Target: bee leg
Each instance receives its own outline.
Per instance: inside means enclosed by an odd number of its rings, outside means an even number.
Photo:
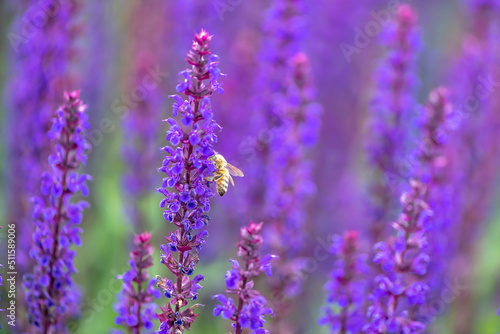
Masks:
[[[210,182],[213,182],[214,181],[214,177],[212,176],[208,176],[204,178],[207,182],[207,187],[211,186],[210,185]]]

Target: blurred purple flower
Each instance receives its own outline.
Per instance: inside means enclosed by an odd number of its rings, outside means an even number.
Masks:
[[[84,196],[87,192],[86,181],[92,178],[85,174],[78,176],[75,171],[87,160],[86,151],[90,148],[85,138],[85,131],[88,127],[86,107],[79,98],[79,91],[64,93],[64,104],[57,112],[48,135],[55,143],[55,150],[49,157],[52,173],[47,172],[43,173],[41,190],[43,197],[33,197],[34,209],[33,214],[35,229],[33,236],[33,244],[29,253],[31,258],[36,261],[33,272],[24,276],[24,284],[28,309],[28,319],[34,330],[41,333],[58,332],[65,331],[65,323],[68,317],[77,314],[79,305],[79,293],[73,282],[72,276],[76,271],[73,262],[77,252],[69,248],[72,244],[79,246],[82,229],[78,226],[81,222],[83,210],[89,205],[83,201],[76,203],[69,202],[71,197],[80,191]]]
[[[337,332],[342,334],[351,333],[358,333],[365,322],[364,307],[367,283],[367,258],[365,254],[360,253],[358,234],[357,230],[344,233],[343,237],[336,235],[330,252],[337,257],[333,270],[325,287],[327,294],[327,306],[323,308],[322,315],[318,323],[322,326],[329,326],[332,333]]]
[[[412,174],[411,140],[413,136],[411,131],[418,80],[417,73],[417,56],[422,46],[416,13],[409,5],[400,5],[394,20],[387,27],[382,36],[382,43],[386,46],[387,54],[377,71],[375,96],[372,102],[372,130],[373,134],[368,145],[369,161],[373,171],[373,180],[370,186],[372,205],[372,220],[370,233],[373,242],[379,241],[387,234],[386,222],[395,218],[397,207],[396,199],[403,190],[407,188],[407,180]]]
[[[21,273],[27,272],[29,265],[29,251],[32,233],[30,200],[33,195],[39,195],[37,187],[41,173],[49,168],[46,158],[52,148],[46,136],[55,109],[62,103],[61,92],[75,89],[75,77],[70,74],[69,66],[77,54],[74,46],[81,28],[72,19],[78,15],[80,5],[73,1],[62,4],[56,0],[42,1],[21,3],[16,1],[20,15],[15,19],[8,36],[10,42],[9,69],[10,78],[5,93],[7,112],[6,120],[8,132],[6,145],[9,164],[7,166],[7,188],[9,189],[6,208],[8,220],[19,224],[18,242],[21,246],[16,254],[18,269]],[[38,25],[40,14],[50,13],[42,25]]]
[[[152,303],[153,298],[161,298],[161,292],[155,288],[156,284],[156,279],[149,279],[147,268],[152,267],[152,257],[153,249],[150,242],[151,234],[146,232],[135,236],[134,241],[135,247],[130,254],[131,259],[129,262],[131,268],[122,275],[116,277],[123,281],[122,290],[118,296],[118,301],[115,305],[115,309],[118,314],[115,321],[117,325],[125,325],[130,332],[137,334],[141,333],[141,329],[151,330],[154,325],[152,321],[156,318],[155,310],[156,304]]]
[[[453,173],[450,177],[452,207],[449,212],[453,214],[448,233],[450,243],[447,250],[453,257],[447,268],[449,277],[459,277],[465,285],[472,286],[474,281],[471,270],[467,264],[473,262],[476,256],[476,242],[484,230],[484,226],[492,217],[498,197],[496,181],[500,164],[500,116],[498,112],[500,105],[497,82],[500,75],[498,64],[498,56],[500,49],[498,24],[499,4],[497,0],[468,0],[469,9],[465,14],[470,29],[463,41],[463,50],[458,63],[451,72],[453,76],[449,82],[454,94],[454,118],[456,129],[450,136],[449,153]],[[473,332],[473,316],[477,307],[472,294],[473,289],[463,289],[452,307],[457,310],[458,316],[451,331],[461,334]]]
[[[252,278],[257,277],[264,271],[269,277],[271,274],[270,261],[278,257],[274,255],[268,255],[261,257],[258,253],[263,241],[260,235],[263,223],[257,224],[251,222],[248,226],[241,228],[241,238],[238,244],[238,255],[244,263],[242,267],[237,260],[229,260],[232,264],[232,268],[225,276],[227,289],[226,293],[238,296],[238,305],[236,306],[232,298],[219,294],[212,296],[221,303],[215,306],[213,313],[215,317],[221,315],[224,319],[233,321],[232,326],[235,334],[239,334],[243,333],[243,329],[248,327],[252,334],[269,333],[268,331],[263,329],[265,321],[265,316],[269,314],[274,315],[273,311],[266,306],[267,301],[257,290],[253,289],[254,283]]]
[[[416,169],[415,174],[425,183],[431,188],[438,188],[443,185],[445,178],[443,174],[446,170],[448,163],[445,150],[451,128],[452,114],[452,106],[449,99],[449,93],[447,89],[443,87],[438,87],[430,92],[427,105],[420,110],[419,121],[419,127],[421,130],[421,139],[417,151],[420,164],[420,168]]]
[[[429,241],[429,248],[428,253],[433,255],[430,260],[427,281],[431,289],[431,295],[437,295],[442,289],[442,285],[446,276],[446,269],[450,258],[453,254],[453,234],[450,230],[456,221],[456,210],[454,206],[455,195],[453,191],[452,176],[456,167],[452,164],[448,152],[449,147],[448,142],[450,133],[452,128],[453,112],[448,90],[442,86],[431,91],[426,107],[421,109],[419,124],[422,134],[417,153],[421,167],[416,170],[416,176],[421,179],[428,189],[425,200],[433,210],[433,232],[428,235]],[[429,322],[433,319],[426,319],[429,315],[422,314],[422,322]]]
[[[213,195],[206,178],[212,176],[215,170],[213,164],[209,158],[214,155],[213,145],[217,140],[215,133],[221,129],[214,119],[210,104],[210,97],[214,91],[220,91],[220,86],[217,81],[222,75],[217,71],[218,61],[210,52],[209,43],[212,37],[203,29],[196,37],[186,59],[192,68],[181,72],[182,83],[176,89],[188,96],[188,100],[183,102],[179,96],[173,96],[174,107],[182,118],[182,127],[172,118],[165,120],[170,126],[166,138],[172,146],[182,145],[176,148],[166,146],[162,148],[167,154],[159,171],[166,174],[163,186],[156,190],[165,196],[159,205],[166,208],[164,215],[165,220],[175,225],[177,229],[166,237],[166,245],[162,245],[162,262],[175,277],[175,282],[157,276],[158,286],[164,291],[164,295],[171,300],[158,316],[162,324],[159,333],[171,331],[182,332],[189,329],[196,316],[194,310],[199,304],[181,311],[190,301],[197,298],[198,290],[203,288],[197,283],[203,279],[203,275],[197,275],[191,280],[192,275],[198,262],[198,252],[205,242],[204,238],[208,233],[203,228],[209,222],[210,199]],[[197,137],[194,145],[192,137]],[[187,72],[189,79],[184,77]],[[170,304],[175,305],[174,311]]]
[[[253,219],[261,219],[269,222],[269,244],[272,252],[280,256],[280,260],[274,263],[278,273],[269,280],[272,296],[285,296],[278,301],[272,301],[275,305],[276,317],[273,322],[271,332],[283,332],[288,325],[286,319],[292,309],[290,300],[297,296],[301,290],[301,283],[296,274],[303,266],[304,260],[300,257],[303,251],[305,235],[303,227],[306,217],[307,200],[316,190],[312,177],[312,165],[308,158],[311,148],[317,141],[319,126],[319,118],[322,108],[316,101],[316,92],[313,85],[309,59],[301,50],[301,44],[306,32],[303,13],[306,8],[304,1],[281,0],[273,2],[267,13],[264,29],[266,37],[263,41],[257,83],[255,102],[259,110],[255,126],[255,131],[259,138],[253,145],[252,150],[256,152],[254,158],[259,160],[250,165],[249,177],[252,181],[248,212],[251,213]],[[266,136],[261,135],[265,130]]]
[[[312,164],[307,158],[308,151],[317,141],[319,122],[319,115],[322,107],[315,102],[315,92],[312,83],[309,60],[305,54],[299,53],[290,59],[292,70],[286,94],[286,100],[279,106],[284,109],[282,129],[269,144],[269,149],[267,169],[267,185],[266,202],[267,218],[273,223],[271,235],[275,236],[271,241],[271,246],[275,249],[284,249],[291,258],[300,254],[303,247],[304,233],[302,226],[306,219],[305,208],[308,198],[315,193],[315,186],[312,177]]]
[[[258,58],[258,71],[255,81],[253,105],[257,111],[254,115],[253,123],[254,133],[258,138],[241,144],[239,150],[249,154],[248,160],[258,160],[249,165],[248,178],[251,182],[247,212],[252,212],[252,219],[261,220],[266,217],[266,200],[261,194],[265,194],[268,187],[266,166],[271,152],[270,144],[274,137],[282,132],[286,116],[284,112],[284,104],[286,100],[287,85],[292,83],[292,74],[293,70],[292,59],[300,50],[300,43],[304,34],[302,12],[305,6],[301,1],[280,0],[274,1],[266,13],[263,25],[263,38],[260,52]],[[307,80],[308,85],[311,80]]]
[[[383,273],[376,276],[373,282],[371,294],[368,299],[367,323],[363,327],[363,333],[422,333],[425,329],[425,325],[421,322],[415,320],[409,310],[412,306],[420,306],[425,302],[429,289],[425,278],[430,257],[428,253],[428,234],[432,232],[432,212],[425,200],[428,191],[427,186],[418,181],[410,180],[411,190],[400,197],[403,210],[398,220],[392,223],[393,229],[397,232],[397,236],[378,243],[374,246],[375,254],[373,262],[381,268]]]

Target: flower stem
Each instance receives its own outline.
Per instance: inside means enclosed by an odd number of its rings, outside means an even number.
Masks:
[[[49,275],[50,277],[50,281],[48,291],[48,293],[51,298],[54,297],[54,292],[53,290],[55,278],[52,269],[55,263],[56,259],[57,251],[59,243],[59,230],[62,214],[63,203],[64,203],[63,199],[67,192],[66,183],[68,169],[66,168],[69,156],[69,150],[66,150],[64,158],[62,162],[62,166],[64,166],[64,169],[62,177],[62,191],[61,195],[58,200],[57,210],[54,229],[54,237],[53,248],[51,258],[48,267],[50,271]],[[51,325],[50,317],[50,313],[48,307],[45,307],[44,314],[44,334],[49,334],[50,325]]]
[[[236,325],[235,334],[242,334],[242,328],[239,322],[239,316],[241,313],[244,303],[244,301],[241,296],[241,291],[244,291],[247,283],[248,277],[244,276],[242,280],[241,289],[239,296],[238,309],[236,315],[236,321],[235,319]],[[248,272],[249,268],[249,264],[247,263],[246,262],[245,268],[245,272]]]

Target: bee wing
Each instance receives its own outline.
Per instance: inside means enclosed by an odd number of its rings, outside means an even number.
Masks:
[[[231,175],[235,176],[242,177],[244,176],[243,172],[239,169],[228,163],[226,163],[226,168],[229,172]]]
[[[233,177],[232,179],[231,174],[228,174],[229,179],[232,185],[235,186],[234,184]]]

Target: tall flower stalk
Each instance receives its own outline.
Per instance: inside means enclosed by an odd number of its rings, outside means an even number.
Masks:
[[[134,241],[135,247],[130,254],[130,269],[118,277],[123,281],[122,290],[118,297],[118,302],[114,305],[118,315],[115,320],[117,325],[124,325],[127,329],[127,333],[138,334],[142,333],[142,329],[150,330],[154,327],[153,320],[156,316],[155,312],[156,304],[152,303],[153,297],[160,298],[161,294],[158,289],[155,289],[156,282],[155,278],[150,279],[147,269],[153,265],[152,258],[153,249],[150,242],[151,234],[144,232],[135,236]],[[114,331],[114,333],[125,333],[121,331]]]
[[[301,0],[275,0],[267,12],[263,26],[263,35],[267,37],[263,38],[259,59],[259,69],[256,79],[254,104],[258,112],[254,114],[254,124],[256,139],[242,145],[241,149],[250,153],[248,160],[253,161],[248,170],[248,178],[252,182],[248,196],[249,198],[247,211],[252,214],[252,219],[259,220],[266,218],[265,199],[262,195],[266,193],[267,186],[267,165],[271,151],[270,146],[276,135],[283,131],[284,122],[283,105],[286,100],[287,85],[291,80],[292,67],[291,62],[292,57],[298,52],[303,33],[301,28],[303,22],[300,14],[304,6]]]
[[[336,256],[334,268],[325,287],[327,294],[327,305],[323,309],[323,314],[319,321],[320,325],[329,327],[331,333],[345,334],[350,333],[359,333],[365,321],[364,306],[367,282],[367,256],[361,252],[359,241],[359,233],[356,231],[348,231],[342,236],[335,236],[330,252]]]
[[[306,55],[298,52],[293,58],[289,59],[292,70],[287,87],[286,99],[281,106],[283,108],[282,129],[269,144],[270,152],[268,157],[267,172],[267,187],[266,200],[267,218],[270,224],[269,239],[272,253],[276,254],[281,258],[275,262],[276,274],[269,280],[276,316],[272,323],[271,332],[286,332],[285,328],[289,326],[287,316],[293,309],[290,302],[302,292],[301,271],[304,265],[304,246],[306,238],[305,225],[308,217],[306,213],[307,199],[314,194],[316,189],[312,177],[312,164],[308,159],[311,148],[316,144],[321,107],[315,102],[315,92],[311,78],[309,61]]]
[[[499,75],[497,59],[500,45],[498,35],[498,19],[499,9],[497,1],[489,0],[467,0],[469,10],[465,16],[470,19],[471,29],[464,40],[463,51],[453,84],[458,100],[454,101],[462,121],[451,142],[452,152],[457,161],[456,172],[453,178],[456,222],[454,223],[453,234],[454,261],[448,266],[449,277],[458,278],[465,286],[472,287],[474,279],[471,275],[470,265],[476,254],[476,242],[486,223],[491,217],[497,192],[497,188],[500,146],[500,118],[498,112],[500,101],[496,86],[492,83]],[[453,328],[453,333],[462,334],[473,332],[475,308],[473,289],[467,288],[461,292],[454,304],[457,313]]]
[[[452,200],[454,196],[451,183],[454,166],[448,154],[448,139],[451,130],[452,112],[452,106],[449,99],[449,91],[443,87],[439,87],[431,91],[426,107],[422,108],[419,120],[419,125],[422,134],[420,144],[417,150],[417,154],[420,164],[415,174],[428,188],[424,199],[433,210],[433,231],[427,235],[428,243],[427,252],[432,255],[429,259],[428,270],[426,280],[430,288],[427,304],[415,306],[412,312],[417,319],[424,323],[430,323],[433,315],[429,311],[431,297],[436,296],[440,292],[446,273],[447,261],[453,253],[452,229],[456,220],[455,208]]]
[[[284,252],[292,256],[299,255],[303,247],[303,225],[306,220],[305,211],[307,197],[314,193],[315,187],[312,179],[311,164],[307,158],[307,154],[317,141],[320,107],[315,101],[315,92],[312,82],[309,60],[305,54],[299,53],[290,59],[293,70],[288,85],[286,99],[281,106],[283,110],[283,128],[269,144],[270,150],[268,164],[266,206],[268,217],[273,224],[273,235],[280,236],[272,239],[272,246],[280,250],[280,254]]]
[[[411,149],[410,145],[411,133],[409,129],[415,105],[415,97],[418,80],[416,74],[417,56],[421,47],[420,34],[417,25],[417,15],[409,5],[401,5],[398,9],[395,18],[389,25],[382,36],[382,43],[387,47],[387,54],[377,71],[375,96],[372,102],[372,111],[373,116],[372,129],[373,135],[368,146],[369,161],[373,168],[373,178],[370,189],[372,202],[371,206],[372,218],[370,236],[373,242],[377,242],[387,235],[386,222],[394,218],[396,214],[398,196],[407,185],[406,180],[412,171],[407,169],[412,166],[414,161],[409,160]]]
[[[89,175],[77,173],[78,168],[87,161],[86,152],[89,146],[85,138],[85,129],[89,126],[85,112],[86,107],[79,98],[79,91],[64,93],[64,104],[56,113],[51,129],[48,133],[49,138],[55,142],[55,148],[48,159],[53,172],[44,172],[42,176],[41,189],[42,197],[33,197],[35,228],[30,256],[36,262],[32,273],[24,275],[24,284],[28,309],[28,319],[34,331],[45,334],[66,331],[65,326],[66,320],[77,313],[79,304],[79,293],[73,282],[72,276],[76,271],[73,262],[77,252],[69,247],[73,245],[80,246],[81,223],[83,211],[89,204],[84,201],[74,203],[69,200],[76,194],[80,192],[85,196],[89,195],[86,181],[92,179]]]
[[[419,180],[414,179],[410,180],[411,189],[400,198],[404,209],[398,220],[390,224],[397,234],[376,244],[374,248],[375,255],[373,261],[378,267],[381,273],[375,277],[372,287],[373,291],[368,300],[368,323],[362,328],[365,333],[408,332],[423,333],[429,320],[423,312],[431,292],[431,285],[436,286],[437,275],[443,274],[440,258],[446,255],[440,244],[445,243],[449,225],[446,218],[450,213],[443,197],[446,193],[446,176],[448,161],[445,155],[445,145],[450,124],[449,121],[452,109],[448,99],[448,92],[443,86],[431,91],[428,103],[422,110],[419,121],[422,135],[420,145],[415,154],[420,164],[414,169],[414,174]]]
[[[272,252],[281,258],[275,263],[277,273],[269,281],[272,295],[269,299],[276,313],[270,329],[271,332],[287,332],[289,325],[287,318],[293,308],[290,301],[301,293],[300,271],[303,266],[304,238],[304,223],[307,218],[305,213],[307,202],[306,198],[316,192],[311,173],[312,165],[307,158],[311,148],[316,144],[321,108],[316,101],[316,94],[312,80],[309,59],[301,50],[301,42],[305,34],[303,13],[306,8],[304,1],[288,0],[274,0],[267,13],[264,28],[267,38],[263,40],[259,74],[257,78],[258,90],[256,101],[259,109],[256,132],[258,138],[254,145],[255,157],[259,163],[252,163],[249,173],[253,183],[249,200],[250,206],[249,211],[254,219],[261,219],[269,223],[269,244]]]
[[[391,224],[397,235],[374,245],[375,252],[374,263],[380,266],[383,273],[375,277],[372,292],[368,299],[369,305],[367,315],[367,323],[362,329],[364,333],[422,333],[425,329],[425,325],[421,322],[416,320],[409,310],[414,306],[420,306],[425,302],[429,287],[424,278],[427,272],[430,257],[426,249],[429,242],[428,235],[432,228],[431,211],[425,200],[428,191],[427,186],[416,180],[410,180],[411,189],[400,198],[403,209],[399,218]]]
[[[229,260],[232,264],[232,269],[225,274],[225,280],[227,289],[225,293],[237,296],[237,304],[234,303],[233,299],[222,294],[213,295],[213,298],[218,300],[220,304],[216,305],[213,312],[215,317],[221,315],[224,319],[231,320],[234,334],[242,334],[244,328],[249,328],[253,334],[259,334],[270,333],[264,329],[265,317],[266,314],[274,315],[272,310],[266,306],[267,301],[257,290],[253,289],[254,285],[253,279],[257,277],[264,271],[268,277],[272,275],[270,261],[278,256],[268,254],[262,257],[258,254],[259,250],[263,243],[263,239],[260,235],[263,223],[257,224],[251,222],[248,226],[241,228],[241,238],[238,244],[238,255],[244,264],[242,265],[236,260]]]
[[[73,42],[79,34],[80,29],[73,19],[79,11],[79,5],[74,1],[61,2],[57,0],[20,3],[16,1],[17,9],[21,12],[14,22],[8,36],[10,43],[9,67],[11,71],[5,97],[7,109],[6,121],[8,161],[7,172],[7,186],[10,190],[7,199],[7,216],[9,221],[20,225],[18,243],[22,245],[16,255],[19,272],[24,273],[29,269],[29,256],[27,251],[31,243],[31,207],[30,200],[33,195],[39,195],[37,186],[41,173],[49,168],[46,158],[51,150],[51,144],[46,136],[55,109],[62,103],[61,92],[73,89],[75,78],[71,74],[69,68],[77,53]],[[41,14],[46,15],[46,22],[41,26],[36,25]]]
[[[217,66],[219,58],[210,52],[209,43],[212,37],[203,29],[195,38],[187,57],[190,68],[179,73],[179,83],[176,88],[178,93],[184,93],[188,99],[184,100],[178,95],[170,96],[174,99],[173,116],[181,115],[181,124],[171,117],[165,121],[170,125],[166,138],[172,146],[162,147],[166,154],[163,165],[159,170],[166,174],[163,186],[156,190],[165,196],[159,206],[165,207],[164,216],[165,220],[174,225],[176,229],[165,237],[167,243],[162,246],[162,262],[173,275],[173,279],[157,277],[158,285],[170,301],[158,316],[161,322],[159,333],[181,333],[190,328],[196,316],[195,309],[201,305],[196,304],[186,309],[189,301],[197,298],[198,290],[202,288],[198,283],[204,279],[203,275],[192,276],[198,261],[198,253],[205,241],[204,239],[208,233],[204,228],[209,222],[210,199],[213,195],[205,178],[213,176],[215,169],[209,158],[214,155],[213,145],[217,142],[216,132],[221,129],[214,119],[209,97],[216,91],[220,94],[223,90],[217,80],[222,76]]]

